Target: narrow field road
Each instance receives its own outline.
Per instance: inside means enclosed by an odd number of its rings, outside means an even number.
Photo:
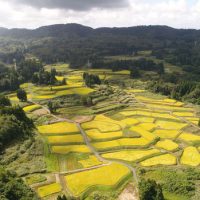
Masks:
[[[98,151],[96,151],[96,149],[91,145],[85,132],[82,128],[80,124],[78,123],[76,123],[78,127],[81,132],[81,133],[84,138],[86,144],[98,159],[103,162],[113,163],[117,163],[125,166],[128,168],[129,168],[133,175],[133,181],[137,184],[138,184],[138,180],[135,168],[134,168],[130,165],[122,161],[111,161],[104,158],[100,155]]]

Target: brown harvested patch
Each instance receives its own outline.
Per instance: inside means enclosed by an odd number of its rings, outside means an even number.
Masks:
[[[76,116],[73,120],[78,123],[82,123],[91,121],[93,118],[93,116]]]
[[[119,195],[118,200],[139,200],[138,193],[136,189],[133,185],[129,184],[130,185],[126,185],[128,186],[123,190],[121,194]]]
[[[32,112],[34,114],[40,116],[44,115],[49,114],[48,111],[42,108],[37,110],[36,110]]]

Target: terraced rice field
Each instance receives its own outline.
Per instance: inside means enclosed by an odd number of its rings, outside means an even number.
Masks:
[[[74,152],[77,153],[91,153],[90,149],[85,145],[67,145],[65,146],[52,146],[51,149],[52,153],[59,154],[66,154]]]
[[[79,164],[80,162],[82,164],[84,168],[88,168],[94,166],[95,166],[103,164],[102,162],[98,160],[95,156],[91,155],[88,157],[88,158],[83,160],[79,160]]]
[[[153,133],[154,134],[158,137],[162,139],[173,139],[177,137],[179,135],[180,131],[178,130],[170,130],[160,129],[156,129],[158,130],[154,130]]]
[[[91,129],[97,129],[101,132],[109,132],[120,131],[121,129],[120,125],[116,124],[112,124],[112,125],[108,122],[93,120],[94,121],[84,123],[82,124],[82,128],[86,130]]]
[[[84,143],[83,137],[81,135],[77,134],[73,135],[69,135],[59,136],[48,136],[47,139],[49,144],[71,144],[71,143],[75,144]]]
[[[60,184],[56,183],[54,183],[49,185],[43,186],[38,188],[38,193],[40,197],[44,197],[57,193],[61,192],[62,189]]]
[[[139,122],[144,123],[154,123],[155,119],[156,118],[148,117],[139,117],[135,116],[134,118],[138,120]]]
[[[122,131],[110,132],[105,132],[103,133],[101,132],[97,129],[92,129],[85,131],[89,138],[96,141],[101,140],[109,140],[122,137],[123,135]]]
[[[102,185],[105,188],[115,188],[125,177],[129,176],[130,172],[128,168],[124,166],[119,164],[114,163],[107,166],[105,166],[95,169],[82,172],[69,175],[65,176],[65,177],[68,187],[75,197],[76,196],[80,196],[84,193],[90,189],[98,188],[100,189]]]
[[[145,130],[147,131],[151,131],[155,129],[157,126],[153,123],[140,123],[139,126]]]
[[[178,145],[178,144],[170,140],[166,139],[167,140],[164,140],[157,142],[156,147],[170,151],[176,150],[179,146]]]
[[[41,106],[39,105],[29,105],[31,106],[27,106],[22,109],[26,112],[31,112],[41,108]]]
[[[160,151],[156,149],[151,149],[149,150],[125,150],[109,153],[102,154],[103,157],[108,159],[112,159],[121,160],[132,162],[139,160],[148,156],[152,156],[159,153]]]
[[[138,126],[134,126],[130,128],[130,130],[139,134],[147,140],[151,142],[157,138],[154,134],[150,132],[145,130],[144,128]]]
[[[189,133],[182,133],[179,137],[179,139],[187,142],[200,142],[200,135],[197,135]]]
[[[200,149],[193,146],[187,147],[188,144],[197,146],[200,141],[200,135],[187,132],[190,124],[181,119],[183,118],[193,123],[197,124],[199,119],[195,114],[194,109],[186,106],[184,103],[164,97],[152,98],[144,95],[148,92],[142,89],[129,89],[125,92],[133,93],[130,97],[136,96],[137,103],[135,105],[118,109],[107,110],[102,112],[107,114],[99,114],[95,115],[95,111],[99,109],[104,109],[105,105],[109,105],[112,109],[115,105],[106,98],[106,102],[103,101],[94,106],[91,106],[89,113],[93,113],[92,120],[80,124],[86,135],[89,143],[103,158],[112,162],[104,162],[100,161],[85,142],[85,137],[76,124],[77,123],[60,122],[38,126],[38,131],[45,140],[51,158],[52,155],[53,161],[58,163],[58,170],[54,170],[56,173],[61,172],[66,182],[67,189],[76,197],[83,198],[85,194],[98,190],[106,190],[115,188],[132,174],[126,165],[141,167],[149,167],[177,165],[177,159],[179,164],[193,166],[200,166]],[[82,78],[82,72],[74,71],[68,75],[56,76],[57,80],[61,81],[67,76],[67,85],[61,86],[48,87],[39,87],[25,83],[21,87],[27,89],[32,86],[33,94],[33,99],[40,100],[45,100],[71,94],[86,95],[93,92],[98,89],[85,88]],[[46,186],[39,187],[37,191],[40,197],[44,198],[62,191],[60,183],[54,183]],[[30,112],[41,107],[36,105],[31,105],[24,108],[25,112]],[[108,69],[109,76],[127,75],[127,71],[123,71],[114,73]],[[107,78],[102,70],[93,70],[93,72]],[[63,66],[59,68],[61,71],[67,66]],[[10,98],[17,98],[13,94]],[[71,105],[72,108],[71,112],[76,112]],[[84,106],[76,106],[84,109]],[[119,161],[125,164],[118,164]],[[66,171],[70,172],[68,175]]]
[[[127,118],[120,121],[127,126],[129,126],[139,124],[139,121],[137,119],[131,118]]]
[[[98,142],[92,143],[93,146],[100,151],[111,149],[125,148],[130,147],[134,148],[135,147],[144,147],[148,145],[149,143],[149,141],[143,138],[125,138],[121,139],[115,140],[103,142]]]
[[[192,166],[196,166],[200,165],[200,154],[198,150],[197,149],[197,148],[190,146],[191,147],[186,147],[184,150],[183,154],[180,161],[181,163],[182,164]]]
[[[189,125],[186,123],[181,123],[168,121],[162,120],[158,120],[154,123],[158,126],[157,127],[168,130],[180,130],[185,127]]]
[[[141,166],[148,167],[160,165],[175,165],[177,162],[176,157],[173,155],[169,154],[166,154],[162,155],[153,157],[141,162],[141,164],[140,162]]]
[[[39,126],[37,127],[39,132],[40,132],[40,134],[48,136],[49,135],[61,135],[68,134],[79,133],[79,129],[77,127],[74,123],[62,122],[58,122],[60,123],[49,124],[51,125],[45,125]]]

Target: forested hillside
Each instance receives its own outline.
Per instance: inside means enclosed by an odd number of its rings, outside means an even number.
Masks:
[[[59,61],[69,62],[74,66],[78,66],[85,65],[89,59],[92,62],[105,56],[118,55],[132,55],[143,50],[151,50],[154,56],[164,59],[172,64],[181,65],[184,69],[188,71],[191,69],[196,71],[199,73],[198,65],[200,64],[199,45],[200,31],[196,30],[189,30],[176,29],[165,26],[142,26],[126,28],[102,28],[94,29],[76,24],[70,24],[62,25],[63,24],[43,27],[34,30],[22,29],[7,29],[1,28],[0,31],[1,41],[0,45],[1,51],[0,57],[2,61],[12,63],[14,59],[20,59],[22,53],[35,55],[47,63],[51,63]]]

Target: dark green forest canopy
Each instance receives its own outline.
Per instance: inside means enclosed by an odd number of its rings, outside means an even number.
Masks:
[[[17,177],[17,175],[13,172],[7,171],[3,168],[0,165],[0,199],[3,200],[38,200],[37,196],[35,194],[29,187],[25,185],[22,179]]]
[[[1,29],[0,32],[1,39],[0,46],[1,51],[0,58],[4,63],[10,63],[21,60],[26,53],[30,53],[36,56],[46,63],[51,63],[59,61],[69,62],[74,66],[80,66],[87,63],[88,59],[94,62],[97,58],[111,55],[131,55],[137,51],[146,50],[152,50],[154,55],[158,58],[162,58],[173,64],[180,65],[186,70],[192,69],[199,73],[200,55],[199,51],[200,45],[200,30],[192,30],[176,29],[165,26],[141,26],[125,28],[101,28],[95,29],[77,24],[60,25],[55,25],[42,27],[34,30],[20,29]],[[6,47],[6,52],[5,49],[5,43]]]

